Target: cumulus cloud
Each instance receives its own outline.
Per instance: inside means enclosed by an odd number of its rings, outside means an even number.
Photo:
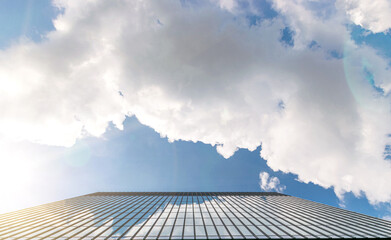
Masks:
[[[319,11],[319,7],[300,1],[274,1],[273,6],[280,14],[272,19],[265,19],[250,27],[247,16],[228,10],[216,1],[152,1],[56,0],[54,4],[65,11],[54,20],[55,29],[40,44],[24,40],[0,52],[0,133],[3,138],[23,140],[55,145],[69,146],[85,135],[100,136],[111,121],[120,128],[125,117],[135,115],[140,122],[151,127],[171,141],[180,140],[199,141],[216,146],[218,152],[228,159],[239,148],[253,150],[262,145],[261,155],[272,169],[295,173],[300,181],[316,183],[324,187],[334,187],[339,196],[350,191],[357,195],[364,193],[372,203],[391,200],[391,189],[386,186],[391,180],[391,166],[384,158],[384,149],[390,142],[390,97],[391,81],[388,60],[379,56],[369,46],[357,46],[350,38],[340,11],[332,6],[327,12]],[[290,47],[281,43],[281,32],[286,26],[294,31],[294,46]],[[334,50],[344,57],[336,58],[331,55]]]
[[[365,0],[342,0],[338,2],[345,10],[350,20],[356,24],[373,32],[376,33],[389,31],[391,27],[391,1],[387,0],[367,1]]]
[[[280,182],[278,178],[276,177],[270,177],[269,173],[265,172],[261,172],[259,175],[260,180],[259,184],[262,190],[267,191],[276,191],[281,193],[282,192],[286,189],[286,186],[282,185],[280,185]]]

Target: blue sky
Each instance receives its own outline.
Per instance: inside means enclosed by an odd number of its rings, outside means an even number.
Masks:
[[[79,141],[70,148],[39,146],[30,145],[28,149],[39,147],[41,151],[49,151],[52,157],[40,163],[39,171],[35,173],[36,178],[27,180],[32,182],[28,189],[22,189],[14,196],[6,196],[14,202],[8,202],[3,208],[17,209],[98,191],[262,191],[259,185],[259,173],[265,171],[279,178],[282,184],[286,186],[284,193],[290,195],[334,206],[339,207],[341,202],[335,195],[332,189],[326,189],[313,184],[307,184],[296,181],[297,176],[273,171],[268,167],[265,160],[259,157],[258,151],[239,150],[230,159],[225,159],[217,153],[215,147],[206,144],[181,141],[170,143],[150,128],[139,123],[135,117],[125,120],[125,127],[123,131],[110,127],[102,138],[87,138]],[[388,213],[387,204],[382,204],[375,207],[369,204],[365,198],[357,198],[348,193],[344,200],[345,209],[380,217]],[[26,191],[31,197],[28,202],[24,201]]]
[[[153,31],[131,32],[132,23],[143,16],[126,19],[124,29],[113,32],[101,22],[117,20],[110,13],[120,16],[123,12],[116,6],[102,6],[106,10],[100,16],[98,7],[72,1],[61,1],[63,10],[53,7],[50,1],[0,1],[0,62],[6,61],[11,64],[0,70],[4,81],[12,81],[16,70],[11,65],[26,69],[26,75],[16,76],[14,81],[21,80],[19,87],[31,95],[0,100],[12,108],[21,109],[22,114],[15,114],[7,108],[4,114],[0,136],[3,178],[2,191],[7,193],[0,210],[3,212],[98,191],[263,191],[260,185],[260,172],[266,172],[279,179],[278,186],[285,186],[283,193],[379,217],[391,216],[389,195],[383,185],[391,171],[386,168],[376,176],[377,164],[373,169],[376,179],[369,173],[363,184],[354,178],[356,173],[361,177],[377,156],[383,156],[389,141],[386,136],[377,142],[379,146],[363,145],[380,136],[389,134],[389,111],[384,111],[390,102],[389,96],[390,34],[386,27],[364,22],[360,25],[353,18],[347,27],[331,17],[335,10],[327,4],[298,6],[309,11],[317,18],[327,16],[316,24],[336,24],[336,30],[348,35],[334,42],[326,42],[334,33],[318,31],[294,20],[296,12],[283,11],[290,6],[273,5],[268,1],[198,1],[184,1],[175,7],[186,13],[171,13],[164,4],[151,7],[152,17],[160,23],[152,26]],[[100,87],[118,76],[121,80],[116,81],[114,94]],[[340,75],[329,73],[330,69],[343,70],[346,86],[335,80]],[[102,73],[99,71],[119,59],[124,61]],[[205,16],[216,29],[205,27],[205,22],[198,20]],[[356,80],[360,77],[367,78],[364,69],[372,76],[368,83]],[[375,98],[378,109],[373,106],[374,91],[379,89],[382,96]],[[87,66],[92,62],[92,66],[81,73],[70,69]],[[182,18],[186,20],[183,27],[172,23]],[[329,181],[323,170],[329,167],[332,174]],[[180,34],[190,29],[196,38]],[[366,136],[355,143],[350,136]],[[94,46],[96,39],[107,39],[100,45]],[[58,16],[63,16],[55,26],[51,21]],[[380,162],[391,168],[387,159],[383,157]],[[378,182],[376,192],[368,182]],[[96,82],[100,75],[106,76],[103,82]],[[169,32],[154,36],[166,27]],[[218,33],[212,33],[209,39],[207,32],[218,29]],[[183,70],[177,63],[187,62]],[[306,80],[314,77],[318,75],[319,81]],[[170,52],[170,45],[180,50]],[[145,41],[149,45],[132,45]],[[95,71],[99,74],[86,81]],[[292,77],[292,83],[281,80]],[[344,153],[344,147],[355,152]],[[17,130],[13,130],[12,122],[16,122]],[[93,56],[86,61],[82,60],[87,55]],[[182,53],[188,48],[192,49],[188,54]],[[229,61],[234,55],[239,61]],[[257,58],[264,53],[266,60]],[[253,79],[244,83],[241,78]],[[326,63],[325,70],[317,70]],[[288,70],[280,74],[280,67]],[[308,65],[319,60],[319,65]],[[260,69],[251,65],[268,67]],[[374,149],[383,151],[376,155]],[[298,92],[302,100],[294,96]],[[123,38],[112,37],[123,34]],[[225,49],[223,41],[228,41]],[[357,150],[358,145],[365,150]],[[345,86],[348,92],[341,91]],[[237,67],[238,71],[229,71]],[[217,20],[212,18],[217,13]]]

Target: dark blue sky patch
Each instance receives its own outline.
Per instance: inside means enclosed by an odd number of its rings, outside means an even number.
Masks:
[[[351,27],[350,25],[351,31],[351,37],[355,42],[356,44],[360,45],[365,44],[377,50],[378,54],[384,57],[391,58],[391,34],[390,32],[386,33],[377,33],[375,34],[357,25],[352,25]]]
[[[246,15],[247,22],[248,20],[248,24],[251,28],[251,26],[255,26],[260,22],[262,18],[260,16],[254,15],[248,15],[247,17]]]
[[[391,145],[388,144],[386,145],[385,146],[383,154],[384,160],[391,162]],[[387,134],[387,137],[390,138],[391,138],[391,134]]]
[[[363,70],[363,74],[365,78],[372,87],[376,92],[382,95],[384,95],[384,90],[380,87],[375,84],[373,73],[365,66],[364,66]]]
[[[270,3],[268,1],[264,0],[260,0],[258,1],[253,1],[251,5],[246,1],[238,1],[238,8],[243,11],[249,13],[246,17],[248,21],[250,27],[259,24],[262,20],[267,19],[271,19],[277,16],[278,14],[272,7]]]
[[[281,30],[281,36],[280,41],[286,45],[287,46],[293,47],[294,45],[294,41],[293,36],[294,38],[294,33],[289,27],[285,27],[285,28]]]
[[[384,159],[391,162],[391,145],[386,145],[384,151]]]
[[[258,0],[252,2],[252,7],[255,8],[258,13],[259,16],[264,19],[271,19],[277,16],[278,14],[272,7],[269,1],[265,0]],[[246,1],[239,1],[239,5],[240,4]]]
[[[285,108],[285,104],[283,100],[280,100],[278,103],[278,108],[282,110],[286,109]]]
[[[321,48],[321,45],[320,47],[319,43],[314,40],[312,40],[310,44],[308,46],[309,49],[316,50]]]
[[[335,50],[332,50],[328,52],[329,56],[332,58],[338,59],[342,59],[343,57],[343,53],[341,52],[339,52]]]

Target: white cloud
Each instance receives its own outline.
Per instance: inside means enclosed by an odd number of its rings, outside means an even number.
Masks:
[[[229,11],[233,11],[237,6],[237,2],[234,0],[216,0],[213,2],[215,2],[223,9],[225,9]]]
[[[343,51],[344,42],[347,36],[347,33],[343,24],[345,18],[345,14],[335,8],[333,2],[328,0],[311,1],[301,0],[290,1],[282,0],[271,0],[273,7],[279,12],[286,23],[295,33],[294,38],[295,44],[295,48],[306,48],[314,41],[325,50],[333,50],[339,52]]]
[[[341,0],[337,3],[346,9],[345,10],[350,20],[356,24],[371,31],[375,33],[384,32],[388,31],[391,27],[391,2],[388,0],[378,0],[374,1],[360,0]]]
[[[104,132],[109,121],[113,121],[120,128],[126,112],[123,99],[118,92],[115,57],[111,52],[112,45],[115,38],[115,30],[104,23],[99,25],[98,21],[109,21],[116,25],[114,14],[121,5],[112,4],[106,13],[91,19],[85,18],[78,8],[79,4],[69,1],[67,13],[55,20],[56,31],[49,33],[47,40],[39,44],[28,42],[22,42],[0,52],[0,104],[1,108],[0,133],[9,138],[21,140],[27,139],[31,141],[53,145],[70,146],[80,137],[84,134],[99,136]],[[85,8],[91,10],[92,3]]]
[[[391,221],[391,215],[387,215],[382,217],[384,218],[382,219],[386,220]]]
[[[4,138],[19,139],[48,144],[70,146],[78,138],[88,135],[100,136],[112,120],[120,128],[125,115],[135,115],[142,123],[151,127],[171,141],[179,140],[200,141],[217,146],[217,151],[225,157],[231,157],[238,148],[253,150],[262,144],[261,155],[272,169],[295,173],[301,181],[315,183],[325,187],[334,187],[339,196],[348,191],[358,195],[364,193],[372,203],[391,200],[391,189],[387,187],[391,179],[391,166],[383,157],[384,147],[390,142],[388,136],[391,132],[390,117],[390,70],[385,59],[376,55],[374,50],[366,46],[356,46],[350,39],[339,11],[322,14],[300,1],[291,6],[289,2],[275,1],[274,6],[280,10],[280,16],[250,28],[245,17],[221,9],[219,4],[204,2],[197,6],[190,2],[182,6],[180,1],[110,1],[96,0],[92,1],[63,0],[55,2],[66,9],[54,22],[57,30],[50,33],[42,43],[22,42],[0,52],[0,134]],[[280,43],[281,31],[288,24],[295,32],[295,47],[289,48]],[[332,49],[344,53],[344,59],[330,58]],[[306,46],[313,41],[319,42],[320,47],[310,49]],[[383,89],[384,93],[377,92],[374,86]]]
[[[287,188],[283,185],[280,185],[280,182],[278,178],[276,177],[270,177],[270,175],[266,172],[261,172],[259,175],[260,180],[259,184],[262,190],[267,191],[273,191],[282,192]]]

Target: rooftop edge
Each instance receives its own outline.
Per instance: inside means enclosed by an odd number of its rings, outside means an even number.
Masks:
[[[155,196],[153,195],[162,196],[225,196],[229,195],[242,196],[290,196],[281,193],[275,192],[97,192],[89,194],[83,196],[110,196],[114,195],[121,196]]]

